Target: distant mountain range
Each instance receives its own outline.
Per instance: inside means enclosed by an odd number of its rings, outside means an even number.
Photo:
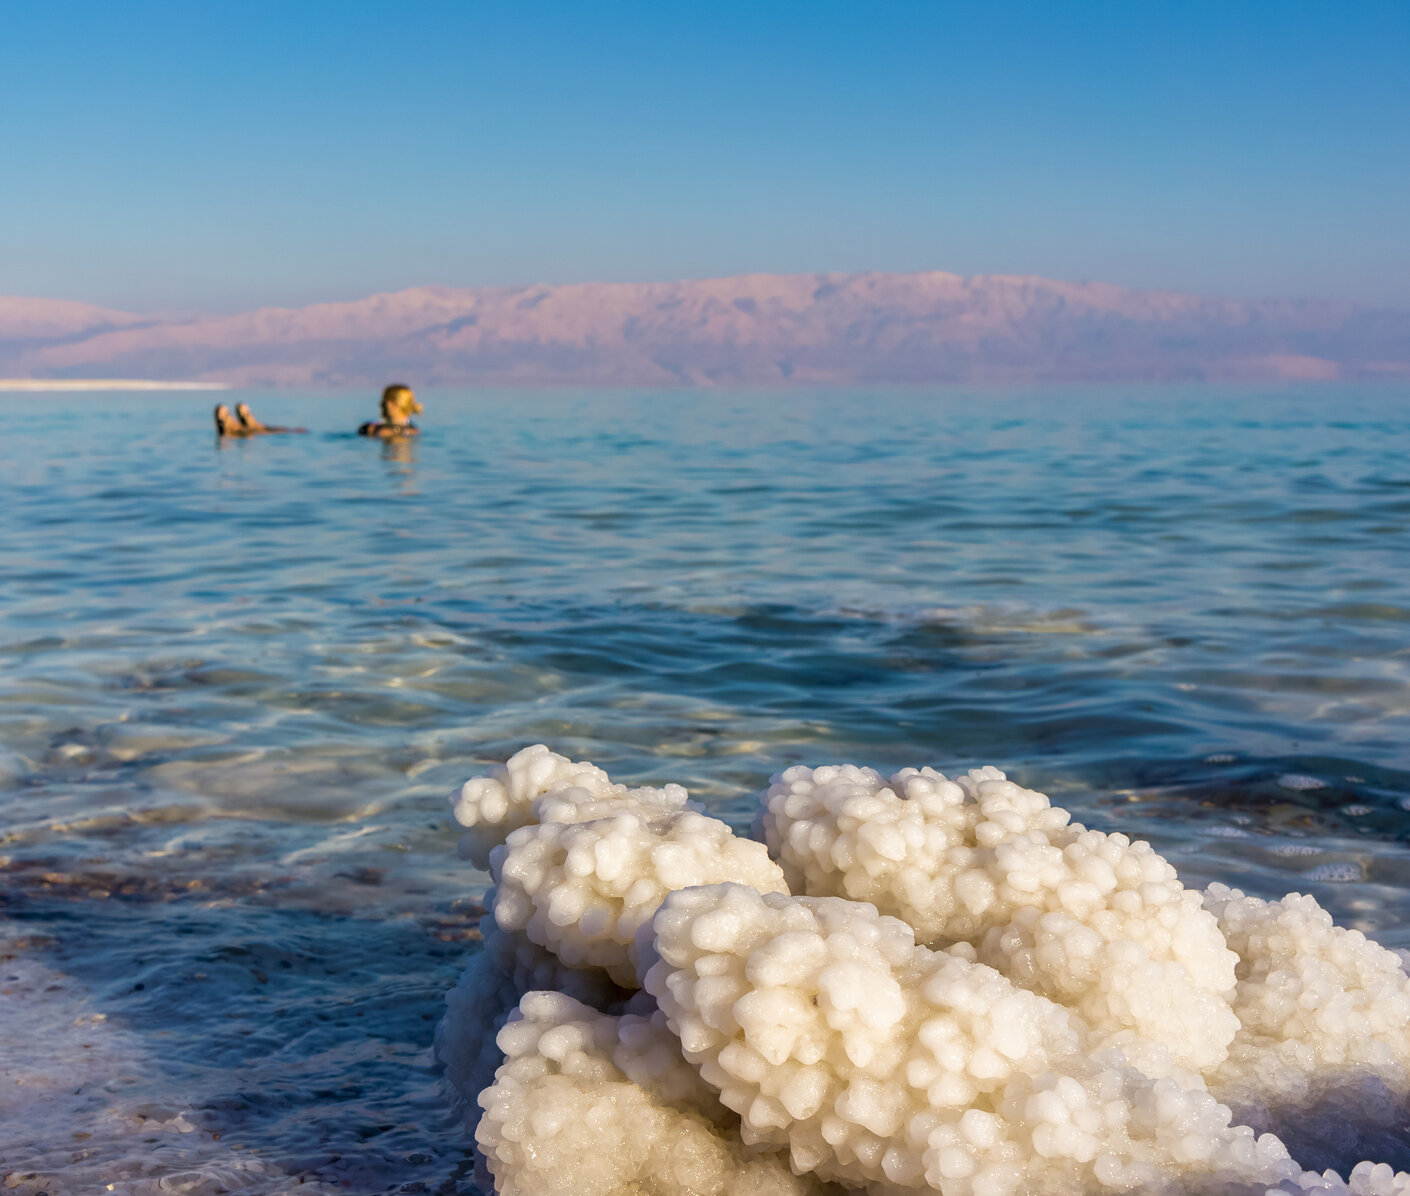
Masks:
[[[961,276],[939,272],[744,276],[663,283],[599,283],[482,288],[427,287],[295,309],[269,308],[238,315],[143,316],[58,300],[0,297],[0,377],[179,379],[248,386],[340,387],[403,380],[413,385],[466,384],[738,385],[993,382],[1356,380],[1410,377],[1410,313],[1327,301],[1240,301],[1021,276]]]

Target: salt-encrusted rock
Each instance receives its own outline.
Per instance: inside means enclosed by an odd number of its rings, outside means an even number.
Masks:
[[[680,786],[630,788],[616,784],[595,765],[575,763],[537,744],[514,755],[504,768],[466,783],[455,807],[456,817],[469,828],[461,849],[490,871],[496,886],[486,900],[495,924],[544,948],[571,968],[603,968],[618,985],[636,986],[636,931],[649,920],[666,893],[679,887],[733,881],[772,891],[786,889],[781,872],[760,843],[737,838],[726,824],[705,815]]]
[[[785,891],[782,871],[769,858],[763,844],[737,838],[725,823],[690,810],[669,810],[624,798],[603,803],[564,803],[556,810],[551,799],[539,802],[539,823],[519,828],[491,853],[490,864],[496,886],[490,907],[500,928],[520,932],[572,967],[601,967],[618,985],[636,985],[636,935],[670,891],[687,886],[732,881],[767,891]],[[580,818],[587,812],[602,814],[589,821],[558,822],[553,816]]]
[[[574,968],[523,935],[499,927],[488,912],[479,923],[482,934],[482,954],[488,958],[498,972],[507,978],[517,990],[512,1006],[526,992],[537,990],[560,991],[597,1009],[606,1010],[630,997],[631,992],[614,984],[604,971],[594,968]],[[492,889],[486,898],[493,903]]]
[[[495,1035],[526,992],[553,989],[599,1010],[616,1010],[631,996],[612,982],[603,971],[570,969],[547,951],[520,935],[502,931],[487,914],[481,921],[483,941],[446,997],[447,1012],[435,1030],[435,1053],[444,1066],[446,1077],[460,1098],[471,1110],[471,1129],[478,1118],[477,1096],[491,1082],[501,1057],[495,1045]]]
[[[1388,1164],[1364,1161],[1355,1165],[1351,1172],[1346,1186],[1349,1196],[1410,1196],[1410,1173],[1393,1171]],[[1329,1189],[1339,1178],[1333,1171],[1325,1174]]]
[[[1410,1176],[1370,1161],[1340,1176],[1301,1171],[1267,1129],[1282,1130],[1306,1163],[1405,1159],[1410,1000],[1398,957],[1339,927],[1308,897],[1267,904],[1215,886],[1202,906],[1147,844],[1087,830],[991,768],[950,781],[930,770],[904,770],[888,782],[868,769],[789,770],[771,788],[760,822],[783,869],[695,807],[678,786],[627,790],[597,769],[534,747],[461,793],[471,853],[494,872],[485,948],[452,995],[437,1044],[453,1082],[472,1093],[499,1060],[488,1035],[525,987],[552,986],[587,1001],[538,1007],[485,1096],[494,1106],[480,1122],[501,1192],[679,1194],[815,1191],[827,1176],[877,1196],[932,1190],[948,1196],[1129,1191],[1410,1196]],[[802,1189],[777,1157],[750,1151],[786,1148],[810,1177]],[[902,916],[941,952],[918,947],[908,927],[860,901]],[[786,898],[786,883],[852,899]],[[646,977],[649,993],[626,994],[634,967]]]
[[[1268,1190],[1266,1196],[1278,1196],[1285,1193],[1289,1196],[1410,1196],[1410,1174],[1395,1171],[1388,1165],[1365,1161],[1354,1165],[1346,1181],[1332,1169],[1320,1174],[1311,1171],[1305,1172],[1295,1180],[1288,1180]]]
[[[1206,891],[1205,902],[1239,959],[1233,1008],[1241,1023],[1227,1061],[1210,1080],[1222,1097],[1243,1106],[1299,1105],[1313,1110],[1319,1121],[1328,1120],[1316,1107],[1330,1103],[1340,1108],[1329,1129],[1350,1122],[1376,1126],[1390,1116],[1399,1128],[1410,1089],[1410,983],[1398,955],[1355,931],[1334,925],[1331,916],[1309,895],[1292,894],[1270,903],[1217,883]]]
[[[670,784],[659,790],[633,790],[612,782],[605,771],[588,762],[574,762],[549,750],[544,744],[523,748],[503,765],[492,766],[487,775],[470,779],[451,799],[455,820],[468,829],[460,841],[460,854],[482,869],[488,868],[489,853],[515,829],[539,820],[535,805],[541,798],[557,799],[550,818],[557,821],[574,821],[562,811],[574,804],[624,802],[635,807],[647,805],[664,809],[682,809],[689,805],[684,787]]]
[[[1221,1063],[1238,1024],[1228,1003],[1235,960],[1197,893],[1183,888],[1172,866],[1143,842],[1087,830],[1040,793],[1020,788],[991,766],[952,780],[931,769],[903,769],[887,782],[874,770],[851,766],[799,767],[774,778],[756,824],[794,891],[864,900],[912,925],[919,940],[939,947],[969,941],[982,961],[1004,972],[1014,983],[1074,1008],[1102,1037],[1104,1045],[1121,1046],[1150,1068],[1161,1068],[1160,1053],[1146,1043],[1161,1044],[1178,1067],[1201,1071]]]
[[[742,1120],[744,1141],[789,1148],[794,1169],[853,1184],[941,1190],[948,1196],[1175,1189],[1191,1179],[1228,1186],[1295,1181],[1301,1174],[1278,1139],[1230,1124],[1230,1114],[1208,1094],[1138,1073],[1115,1054],[1093,1057],[1080,1022],[1061,1006],[1015,986],[996,971],[955,954],[917,947],[910,926],[857,901],[764,894],[736,884],[673,892],[653,919],[651,950],[643,943],[644,987],[656,997],[687,1057]]]
[[[497,1037],[506,1060],[480,1099],[484,1110],[476,1136],[500,1196],[790,1196],[823,1196],[827,1187],[811,1177],[793,1176],[783,1155],[746,1148],[730,1115],[684,1060],[661,1015],[611,1017],[596,1012],[560,993],[538,992],[527,994]]]
[[[631,995],[612,983],[603,971],[569,969],[553,955],[522,936],[500,930],[487,913],[481,920],[483,941],[446,997],[446,1012],[436,1029],[434,1048],[472,1138],[480,1120],[479,1094],[492,1083],[503,1058],[495,1037],[527,991],[552,989],[599,1010],[616,1012],[628,1005]],[[476,1177],[486,1191],[493,1185],[482,1156],[476,1155]]]

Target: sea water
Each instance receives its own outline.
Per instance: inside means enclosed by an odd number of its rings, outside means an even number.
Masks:
[[[422,437],[384,444],[350,434],[373,408],[370,396],[243,395],[267,422],[308,425],[308,435],[217,442],[206,396],[0,396],[0,1080],[0,1176],[16,1192],[475,1192],[468,1143],[430,1053],[444,995],[472,951],[486,878],[458,860],[445,794],[482,768],[537,740],[635,783],[676,782],[741,828],[771,774],[795,762],[1001,767],[1094,826],[1149,838],[1193,885],[1219,879],[1265,897],[1311,891],[1339,920],[1404,949],[1410,936],[1410,391],[1332,387],[1271,392],[1168,387],[991,391],[427,393]]]

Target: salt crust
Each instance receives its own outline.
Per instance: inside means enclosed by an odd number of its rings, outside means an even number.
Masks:
[[[494,1083],[479,1098],[485,1111],[476,1137],[503,1196],[615,1196],[621,1192],[652,1196],[820,1196],[829,1189],[816,1178],[794,1176],[783,1157],[746,1148],[712,1092],[685,1062],[662,1016],[602,1015],[560,993],[536,992],[526,995],[496,1038],[505,1058]]]
[[[954,954],[917,947],[911,927],[858,901],[759,894],[740,885],[688,889],[668,897],[653,923],[656,960],[644,977],[690,1060],[742,1119],[744,1141],[789,1148],[795,1168],[851,1183],[993,1196],[1159,1188],[1170,1173],[1217,1175],[1225,1182],[1272,1185],[1301,1174],[1278,1139],[1229,1124],[1230,1112],[1207,1094],[1138,1073],[1116,1051],[1103,1058],[1090,1055],[1086,1028],[1063,1007],[1014,986],[997,971]]]
[[[1205,903],[1240,962],[1234,1008],[1241,1024],[1228,1065],[1222,1071],[1227,1081],[1244,1071],[1253,1057],[1266,1066],[1273,1055],[1297,1073],[1326,1076],[1340,1069],[1376,1073],[1398,1092],[1410,1089],[1410,984],[1398,954],[1375,943],[1359,931],[1338,927],[1311,896],[1293,894],[1271,903],[1216,883],[1205,893]]]
[[[1240,960],[1234,1010],[1241,1024],[1226,1061],[1210,1078],[1212,1089],[1249,1119],[1269,1124],[1270,1092],[1284,1122],[1301,1108],[1299,1140],[1311,1133],[1345,1137],[1349,1121],[1367,1134],[1379,1126],[1391,1132],[1403,1133],[1404,1107],[1410,1088],[1410,984],[1398,953],[1383,948],[1358,931],[1338,927],[1311,896],[1293,894],[1274,902],[1265,902],[1219,883],[1206,890],[1205,903]]]
[[[1140,1038],[1165,1046],[1177,1068],[1200,1071],[1220,1062],[1239,1025],[1226,997],[1233,993],[1235,959],[1197,893],[1182,887],[1172,866],[1143,842],[1088,830],[1038,792],[1021,788],[990,766],[950,780],[931,769],[903,769],[888,781],[872,769],[847,766],[786,769],[767,790],[756,827],[783,868],[793,892],[864,900],[912,925],[920,941],[937,946],[973,942],[980,960],[1004,972],[1014,982],[1079,1011],[1107,1045],[1123,1045],[1150,1070],[1171,1070]]]
[[[573,762],[540,744],[524,748],[503,765],[492,766],[488,775],[470,779],[452,799],[454,818],[467,829],[460,841],[460,854],[479,868],[488,869],[490,849],[502,843],[513,830],[538,820],[533,807],[538,798],[551,793],[575,805],[598,801],[669,810],[688,806],[685,788],[671,784],[660,790],[632,790],[612,782],[604,770],[588,762]]]
[[[470,1095],[493,1062],[484,1027],[504,1023],[498,1079],[483,1091],[478,1139],[500,1192],[685,1193],[822,1190],[769,1187],[754,1153],[788,1147],[795,1170],[878,1194],[1118,1191],[1264,1192],[1410,1196],[1410,1176],[1367,1161],[1340,1176],[1301,1171],[1277,1138],[1231,1122],[1228,1101],[1254,1125],[1322,1126],[1329,1112],[1361,1109],[1395,1131],[1407,1096],[1407,982],[1396,955],[1340,927],[1308,896],[1268,904],[1213,885],[1204,904],[1146,844],[1087,830],[991,768],[950,781],[931,770],[905,770],[886,782],[867,769],[792,769],[775,779],[755,828],[773,847],[793,890],[840,897],[790,897],[760,872],[710,885],[698,875],[709,852],[754,866],[677,788],[631,790],[537,745],[460,791],[455,813],[472,828],[462,849],[519,894],[486,916],[487,950],[468,967],[437,1040],[451,1079]],[[689,869],[658,865],[646,843],[685,846],[698,831],[702,847]],[[636,963],[649,991],[629,999],[611,984]],[[661,1141],[692,1142],[680,1167],[653,1153]],[[651,892],[626,901],[637,867],[648,869]],[[629,1041],[656,1043],[650,1067],[633,1061]],[[1380,1141],[1350,1125],[1342,1148]],[[570,991],[530,992],[505,1024],[525,984]],[[559,1023],[571,1030],[567,1055],[551,1032]],[[664,1048],[662,1016],[680,1043]],[[517,846],[524,874],[507,875]],[[584,894],[562,904],[559,885]]]
[[[602,1010],[623,1007],[630,995],[616,986],[600,971],[567,968],[550,953],[520,936],[501,931],[488,915],[481,920],[484,947],[473,956],[446,998],[447,1011],[436,1032],[436,1054],[444,1065],[447,1079],[463,1099],[473,1104],[477,1094],[491,1083],[503,1056],[495,1044],[495,1036],[525,993],[538,990],[555,991]]]
[[[686,886],[734,881],[771,891],[785,890],[782,872],[761,844],[737,838],[726,824],[691,807],[681,786],[631,790],[612,784],[601,770],[594,770],[533,747],[511,758],[504,778],[489,785],[466,784],[456,805],[456,816],[472,818],[482,833],[474,846],[477,855],[490,828],[521,824],[487,854],[496,888],[488,904],[497,926],[550,950],[568,967],[600,967],[618,984],[636,987],[636,931],[652,917],[666,893]],[[506,794],[516,798],[506,807]]]

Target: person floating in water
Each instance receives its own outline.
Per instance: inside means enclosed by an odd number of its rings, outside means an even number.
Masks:
[[[222,437],[246,437],[254,434],[252,430],[247,428],[233,416],[228,406],[224,404],[217,404],[213,411],[215,425],[218,435]]]
[[[264,424],[255,417],[248,403],[242,402],[235,407],[235,412],[239,419],[239,423],[246,435],[261,434],[304,433],[307,429],[300,427],[268,426]]]
[[[307,429],[290,427],[268,426],[255,418],[248,404],[243,403],[237,404],[234,416],[226,404],[218,404],[214,409],[213,416],[218,435],[224,437],[245,438],[256,435],[282,433],[304,433]]]
[[[401,384],[392,384],[384,389],[380,405],[381,421],[367,421],[358,428],[358,435],[382,438],[389,438],[418,435],[420,430],[411,421],[411,415],[422,412],[423,408],[410,388]]]

